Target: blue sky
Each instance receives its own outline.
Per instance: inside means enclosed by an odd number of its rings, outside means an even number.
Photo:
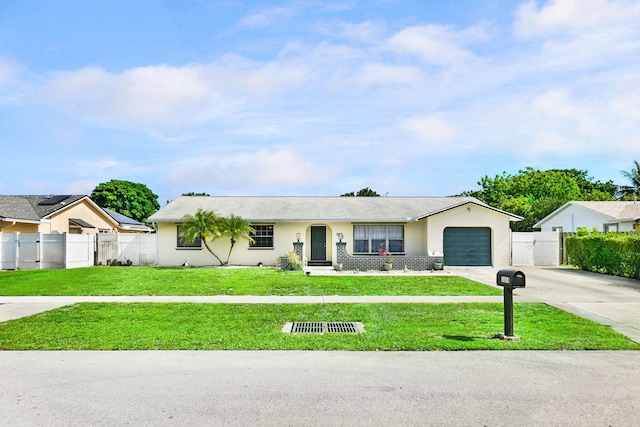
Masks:
[[[20,0],[0,3],[0,194],[89,194],[98,183],[120,178],[145,184],[158,195],[161,205],[185,192],[204,192],[214,195],[337,195],[367,187],[390,196],[445,196],[476,189],[479,178],[531,167],[539,169],[574,168],[586,170],[597,180],[626,184],[620,170],[630,170],[640,151],[640,1],[576,0],[525,1],[475,0],[406,1],[402,0],[252,1],[221,0],[43,1]]]

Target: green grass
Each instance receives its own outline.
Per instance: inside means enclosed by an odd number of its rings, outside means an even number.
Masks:
[[[0,349],[7,350],[360,350],[412,351],[433,350],[501,350],[508,349],[563,350],[640,350],[640,345],[606,327],[540,303],[520,303],[515,306],[515,333],[522,338],[519,342],[500,341],[491,337],[503,330],[503,305],[498,303],[436,304],[394,304],[256,305],[132,303],[83,303],[0,324]],[[367,331],[363,334],[292,335],[281,332],[283,324],[289,321],[362,321]]]
[[[422,295],[431,296],[502,295],[501,290],[463,278],[454,276],[418,276],[381,274],[374,276],[356,275],[306,276],[301,272],[284,272],[269,268],[169,268],[147,267],[92,267],[88,268],[0,272],[0,296],[30,296],[127,295],[134,296],[181,295],[185,296],[204,295],[341,295],[349,296],[362,295]]]

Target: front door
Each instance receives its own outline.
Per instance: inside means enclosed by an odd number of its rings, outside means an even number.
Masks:
[[[311,261],[326,261],[326,226],[311,226]]]

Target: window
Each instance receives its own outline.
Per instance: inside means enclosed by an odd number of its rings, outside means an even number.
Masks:
[[[274,225],[252,225],[255,231],[251,236],[254,241],[250,246],[252,248],[274,248]]]
[[[393,253],[404,253],[404,225],[354,225],[354,253],[361,254],[378,254],[378,250],[384,250]]]
[[[193,242],[187,242],[184,236],[184,229],[181,225],[177,225],[177,248],[201,248],[201,237],[196,237]]]

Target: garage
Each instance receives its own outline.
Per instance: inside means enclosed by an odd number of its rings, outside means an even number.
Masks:
[[[487,227],[447,227],[444,231],[443,243],[444,255],[444,264],[448,266],[492,266],[491,237],[491,229]]]

